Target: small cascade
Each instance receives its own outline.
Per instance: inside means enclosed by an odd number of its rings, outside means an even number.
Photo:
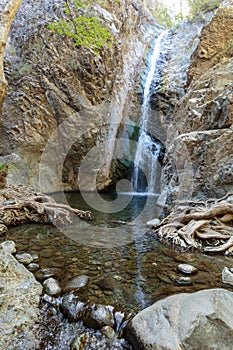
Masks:
[[[158,162],[158,158],[161,152],[162,144],[151,136],[148,130],[148,124],[150,116],[150,101],[151,95],[155,93],[161,80],[161,72],[165,62],[161,57],[164,53],[164,46],[169,35],[169,31],[165,29],[156,40],[153,49],[153,51],[148,64],[148,73],[146,78],[143,96],[143,101],[141,113],[140,132],[134,162],[134,169],[132,179],[132,184],[135,192],[146,192],[150,194],[159,192],[159,185],[160,175],[158,172],[159,163]]]

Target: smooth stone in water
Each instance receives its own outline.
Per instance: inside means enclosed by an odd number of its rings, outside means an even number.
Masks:
[[[32,253],[31,255],[33,259],[33,262],[38,262],[39,260],[39,255],[36,253]]]
[[[185,286],[193,284],[192,283],[192,281],[190,277],[180,277],[176,279],[176,283],[181,286]]]
[[[16,252],[16,246],[14,241],[10,240],[9,241],[5,241],[2,243],[1,244],[2,249],[7,253],[12,254]]]
[[[89,279],[88,276],[84,275],[80,275],[82,276],[77,276],[71,279],[67,284],[64,289],[64,292],[69,292],[74,291],[83,287],[87,285]]]
[[[178,266],[178,270],[184,273],[185,274],[193,274],[197,272],[197,268],[191,265],[187,264],[179,264]]]
[[[100,329],[105,326],[107,326],[114,327],[115,323],[113,312],[114,308],[112,306],[108,305],[94,304],[94,305],[88,308],[86,313],[85,313],[83,321],[86,326],[95,329]]]
[[[57,296],[61,293],[61,289],[58,283],[58,281],[52,278],[49,278],[43,282],[43,286],[46,293],[51,296]]]
[[[36,270],[35,276],[39,281],[43,281],[51,277],[54,277],[57,273],[58,275],[59,270],[56,268],[43,268],[45,269],[41,269],[37,271]]]
[[[101,279],[96,282],[95,282],[97,286],[101,287],[99,288],[105,291],[112,291],[114,290],[114,286],[111,280],[111,278],[103,278]]]
[[[32,256],[30,254],[26,253],[21,253],[23,254],[16,254],[15,257],[18,261],[19,262],[25,265],[26,265],[30,264],[33,260]]]
[[[233,272],[231,272],[232,269],[227,268],[229,267],[224,267],[223,271],[222,272],[222,281],[223,285],[231,287],[233,287]]]
[[[150,227],[151,228],[156,228],[160,225],[161,221],[161,220],[157,218],[152,220],[151,220],[146,223],[146,225]]]
[[[27,269],[31,272],[35,272],[35,271],[39,270],[40,266],[36,263],[32,263],[34,262],[30,263],[31,264],[27,265]]]

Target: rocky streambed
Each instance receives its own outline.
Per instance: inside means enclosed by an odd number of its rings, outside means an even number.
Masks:
[[[122,338],[124,329],[127,321],[148,306],[171,295],[183,293],[190,293],[206,289],[221,288],[226,286],[232,291],[232,258],[228,257],[207,255],[196,252],[181,252],[160,244],[150,232],[139,235],[125,243],[113,246],[100,244],[99,235],[100,228],[107,233],[112,227],[120,242],[122,232],[135,231],[135,224],[130,223],[130,207],[124,217],[99,217],[88,225],[92,240],[89,244],[83,241],[72,240],[57,228],[50,225],[43,225],[33,224],[10,228],[1,241],[10,240],[16,240],[17,252],[13,255],[34,274],[34,279],[31,273],[27,272],[35,285],[39,286],[39,294],[43,294],[40,305],[41,312],[37,321],[41,325],[37,328],[38,340],[34,337],[30,338],[34,344],[27,348],[46,349],[130,349],[130,345]],[[20,329],[16,334],[12,330],[11,337],[16,337],[16,344],[23,336]],[[22,289],[26,289],[24,280],[19,275],[18,282]],[[14,287],[14,293],[15,299],[20,298],[20,289]],[[16,263],[22,270],[27,271],[23,265]],[[37,295],[35,308],[38,312],[37,307],[39,300]],[[27,345],[22,341],[25,350]],[[144,225],[144,233],[148,230]]]

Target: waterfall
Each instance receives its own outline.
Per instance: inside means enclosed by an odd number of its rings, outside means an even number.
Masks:
[[[152,85],[157,85],[159,84],[161,73],[161,65],[158,63],[162,52],[162,46],[165,39],[168,35],[169,31],[165,29],[156,40],[153,49],[153,51],[150,57],[148,65],[148,73],[146,78],[143,96],[143,100],[141,112],[140,129],[139,137],[134,160],[134,167],[132,179],[132,184],[135,192],[139,192],[156,193],[159,181],[158,176],[158,157],[161,151],[161,143],[153,138],[148,132],[148,124],[150,116],[150,100],[151,94],[156,92],[156,87],[152,90]]]

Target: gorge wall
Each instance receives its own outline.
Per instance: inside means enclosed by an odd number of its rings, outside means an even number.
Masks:
[[[233,5],[231,1],[224,1],[208,25],[203,29],[199,43],[191,58],[191,64],[187,72],[187,81],[184,94],[176,103],[174,111],[170,116],[167,131],[165,165],[163,171],[163,180],[171,200],[186,200],[193,198],[220,197],[232,188],[233,180],[233,154],[232,150],[233,138],[232,124],[233,120],[233,93],[232,88],[233,74],[233,47],[232,43],[233,27]]]
[[[38,187],[39,179],[39,168],[43,152],[48,141],[57,128],[65,122],[68,131],[60,130],[58,145],[52,147],[50,156],[51,164],[47,163],[45,167],[46,178],[43,179],[43,191],[50,192],[60,190],[62,182],[65,190],[77,190],[79,186],[77,179],[77,173],[82,157],[99,142],[109,138],[109,133],[114,138],[120,124],[131,108],[135,83],[140,80],[140,74],[143,69],[145,53],[153,39],[161,30],[154,21],[151,12],[154,8],[153,1],[108,1],[104,7],[96,6],[96,11],[110,29],[115,37],[114,45],[110,48],[105,48],[97,55],[91,50],[74,47],[73,41],[48,30],[47,24],[59,17],[65,17],[62,0],[51,1],[45,0],[38,2],[34,0],[23,0],[13,24],[5,58],[5,72],[9,84],[3,112],[3,122],[1,130],[0,161],[7,161],[16,165],[9,176],[8,181],[15,184],[21,183],[28,184]],[[103,165],[98,175],[97,189],[103,189],[109,186],[111,182],[110,165],[111,157],[107,158],[105,151]],[[87,177],[84,187],[89,190],[94,189],[89,186]],[[58,176],[58,167],[62,168],[62,180]],[[69,150],[65,145],[70,144],[72,139],[72,144]]]
[[[100,54],[95,54],[90,50],[75,48],[72,41],[48,30],[47,24],[57,18],[63,16],[63,0],[57,0],[52,3],[48,0],[40,2],[23,0],[12,28],[5,59],[5,70],[9,85],[3,111],[3,121],[1,129],[0,161],[7,161],[16,165],[9,176],[8,181],[15,184],[21,183],[30,184],[46,192],[60,191],[62,184],[65,190],[71,191],[80,189],[77,177],[81,161],[85,155],[99,144],[103,143],[103,149],[99,149],[98,157],[102,160],[102,166],[97,175],[97,190],[107,190],[114,181],[111,165],[111,159],[115,136],[121,134],[123,123],[137,123],[141,107],[140,102],[142,74],[144,70],[146,53],[152,42],[162,29],[155,22],[151,15],[155,5],[153,1],[109,1],[105,7],[96,7],[96,11],[115,35],[115,44],[110,48],[101,50]],[[162,182],[170,200],[221,196],[232,187],[232,64],[233,46],[232,42],[233,26],[232,18],[233,6],[231,1],[225,1],[214,15],[207,18],[205,22],[187,23],[173,36],[172,45],[162,79],[160,92],[151,99],[152,118],[151,133],[165,145],[166,149],[162,172]],[[45,151],[49,154],[43,168],[44,177],[41,185],[39,177],[41,166],[41,158]],[[93,189],[88,168],[82,186],[88,191]],[[96,160],[90,155],[90,164],[93,169]],[[104,140],[113,140],[111,145],[105,145]],[[53,137],[57,142],[48,142]]]

